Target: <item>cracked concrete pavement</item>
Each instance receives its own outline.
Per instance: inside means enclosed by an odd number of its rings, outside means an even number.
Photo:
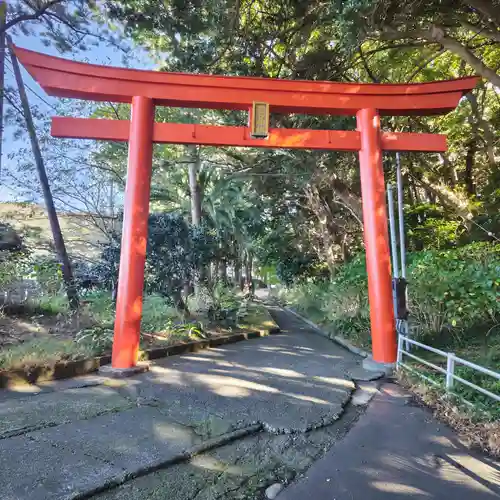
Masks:
[[[266,431],[234,442],[256,446],[250,458],[246,450],[239,461],[252,461],[242,470],[258,470],[254,475],[236,474],[238,478],[244,477],[245,490],[255,492],[268,475],[290,477],[310,464],[324,446],[333,442],[337,427],[333,425],[342,414],[355,386],[348,373],[359,370],[360,359],[314,332],[299,320],[277,309],[272,311],[283,330],[281,334],[190,354],[158,360],[149,372],[119,382],[101,377],[83,377],[79,388],[77,380],[44,387],[37,393],[19,398],[19,393],[3,393],[0,404],[0,480],[3,500],[46,500],[85,498],[136,477],[187,458],[193,450],[224,443],[225,436],[238,429],[262,429]],[[220,456],[205,453],[191,460],[190,467],[203,460],[227,464]],[[272,450],[282,441],[282,451],[293,450],[289,463],[278,460],[278,453]],[[236,490],[242,487],[240,480],[233,480]],[[227,444],[220,447],[220,453],[232,447]],[[232,487],[216,481],[222,489]],[[224,475],[228,467],[219,465]],[[267,464],[263,473],[258,465]],[[319,442],[313,445],[315,435]]]
[[[492,500],[500,497],[500,463],[484,454],[466,449],[451,429],[434,419],[430,411],[414,404],[409,394],[395,384],[386,383],[377,391],[373,400],[359,420],[342,441],[333,446],[323,457],[312,465],[305,475],[277,496],[278,500],[302,500],[308,497],[316,499],[383,500],[410,498],[469,500]]]

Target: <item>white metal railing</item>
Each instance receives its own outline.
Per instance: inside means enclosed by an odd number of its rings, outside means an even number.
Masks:
[[[449,392],[453,392],[454,382],[457,381],[499,402],[500,402],[500,395],[494,393],[456,375],[455,372],[455,365],[461,365],[466,366],[496,379],[500,381],[500,373],[494,371],[481,366],[458,357],[453,353],[446,352],[424,344],[403,335],[398,335],[397,369],[403,368],[416,374],[430,383],[439,386],[438,382],[420,372],[402,361],[404,355],[423,364],[444,375],[445,379],[445,389]],[[409,352],[409,345],[413,345],[442,356],[446,359],[446,368],[439,366],[417,356],[413,353]]]

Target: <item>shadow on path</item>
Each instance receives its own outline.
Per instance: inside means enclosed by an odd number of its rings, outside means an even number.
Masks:
[[[500,475],[498,462],[468,450],[459,443],[453,431],[436,421],[426,409],[412,405],[407,394],[396,385],[386,384],[370,405],[365,413],[344,439],[334,447],[308,470],[304,479],[298,481],[278,496],[279,500],[297,500],[309,497],[314,498],[344,500],[386,500],[408,498],[468,500],[488,500],[500,497]]]

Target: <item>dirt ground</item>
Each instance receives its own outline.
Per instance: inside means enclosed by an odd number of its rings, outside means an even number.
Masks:
[[[92,326],[93,322],[84,312],[78,315],[65,315],[59,314],[55,315],[27,314],[20,311],[16,313],[9,312],[9,315],[4,311],[0,313],[0,348],[18,344],[34,338],[49,336],[60,339],[72,339],[80,329]]]

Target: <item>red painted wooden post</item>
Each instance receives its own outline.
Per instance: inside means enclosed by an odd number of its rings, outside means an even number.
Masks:
[[[368,278],[368,290],[369,298],[373,359],[378,362],[385,363],[395,363],[397,351],[391,279],[391,274],[384,178],[382,159],[380,120],[377,110],[368,108],[357,112],[357,127],[361,135],[361,148],[359,153],[363,211],[364,237]]]
[[[147,239],[153,142],[154,110],[155,106],[152,99],[144,97],[133,97],[129,141],[129,150],[123,224],[115,326],[112,356],[112,367],[122,369],[132,368],[136,365],[139,346],[145,262]]]

